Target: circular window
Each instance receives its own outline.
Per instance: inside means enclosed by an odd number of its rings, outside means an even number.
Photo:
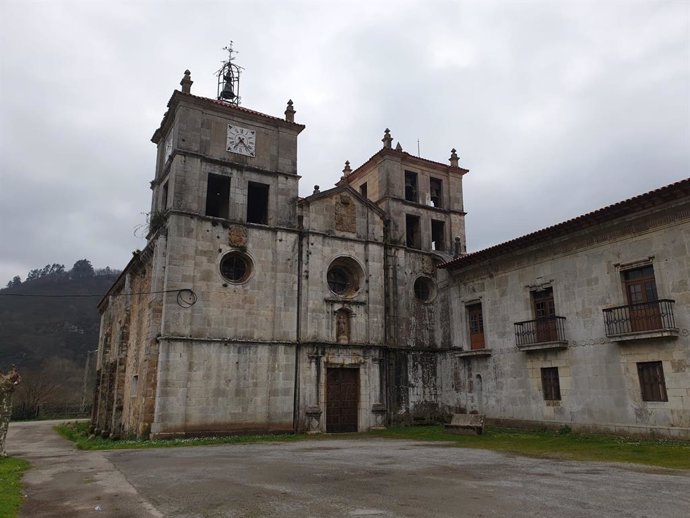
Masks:
[[[414,293],[416,299],[422,302],[430,302],[434,298],[435,292],[435,286],[433,282],[430,278],[424,277],[420,277],[415,280],[414,287]]]
[[[221,259],[220,266],[220,271],[223,277],[229,281],[235,283],[241,283],[247,280],[252,270],[252,263],[249,257],[239,252],[230,252]]]
[[[341,257],[333,261],[330,266],[327,273],[327,282],[330,290],[334,293],[341,296],[351,296],[358,292],[360,287],[360,280],[362,276],[362,271],[358,263],[350,258]]]

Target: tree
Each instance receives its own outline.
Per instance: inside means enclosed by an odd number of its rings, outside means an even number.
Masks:
[[[94,276],[94,270],[89,260],[85,259],[76,261],[71,271],[71,277],[75,279],[80,278],[90,278]]]
[[[5,440],[12,411],[12,395],[21,380],[20,376],[14,367],[6,374],[0,373],[0,457],[6,456],[5,447]]]
[[[20,276],[14,276],[12,280],[8,282],[7,287],[8,288],[12,288],[17,287],[21,285],[21,280]]]

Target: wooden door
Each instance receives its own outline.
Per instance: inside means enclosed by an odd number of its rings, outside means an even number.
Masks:
[[[485,345],[483,322],[482,308],[481,304],[475,304],[467,307],[468,314],[470,335],[470,346],[471,350],[483,349]]]
[[[344,432],[358,432],[358,406],[359,384],[359,368],[328,368],[327,372],[326,389],[326,431],[331,433]]]
[[[635,332],[659,329],[661,328],[661,318],[653,269],[652,265],[623,272],[624,282],[627,300],[630,306],[629,310],[631,329]]]
[[[546,288],[546,289],[532,292],[534,312],[536,320],[535,324],[536,338],[537,343],[556,341],[558,338],[555,315],[555,307],[552,288]]]

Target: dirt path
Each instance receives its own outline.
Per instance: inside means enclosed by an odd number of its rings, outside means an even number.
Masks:
[[[87,516],[147,518],[164,516],[144,499],[122,474],[105,456],[103,452],[78,450],[69,442],[60,437],[53,429],[57,421],[11,423],[8,434],[7,447],[8,454],[28,460],[32,465],[23,478],[25,499],[19,517],[55,517],[66,518]]]

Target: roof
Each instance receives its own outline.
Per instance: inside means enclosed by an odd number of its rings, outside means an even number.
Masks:
[[[348,192],[363,204],[368,206],[377,213],[385,220],[386,215],[385,211],[372,201],[362,195],[350,186],[346,184],[341,184],[327,190],[318,192],[304,198],[298,198],[298,205],[307,204],[320,199],[329,197],[342,192]]]
[[[287,121],[282,118],[269,115],[220,100],[203,97],[175,90],[172,95],[167,105],[169,109],[165,114],[158,129],[154,133],[151,139],[156,144],[161,137],[162,129],[166,126],[171,114],[170,108],[182,99],[186,99],[221,108],[231,112],[237,112],[277,122],[286,127],[291,127],[301,131],[305,128],[305,125]]]
[[[410,162],[420,166],[443,172],[454,172],[457,174],[464,175],[470,170],[459,167],[453,167],[448,164],[438,162],[415,156],[403,151],[399,151],[395,149],[384,147],[371,156],[368,160],[344,178],[348,183],[355,179],[363,171],[369,170],[376,160],[385,156],[399,157],[407,162]]]
[[[643,210],[653,208],[677,200],[690,197],[690,178],[688,178],[594,211],[566,221],[482,250],[459,257],[438,266],[440,268],[455,269],[475,264],[487,260],[540,243],[551,238],[558,237],[596,226],[608,221],[630,215]]]

